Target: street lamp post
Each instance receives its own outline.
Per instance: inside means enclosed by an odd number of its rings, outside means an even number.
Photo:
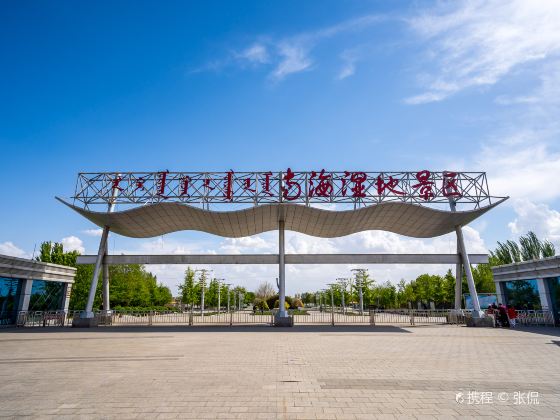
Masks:
[[[349,278],[337,278],[337,282],[339,283],[341,287],[342,305],[342,310],[343,314],[346,314],[345,301],[345,295],[346,287],[348,283]]]
[[[335,323],[334,320],[334,287],[337,285],[333,284],[328,284],[329,288],[330,286],[331,302],[331,325],[335,326],[334,325]]]
[[[229,287],[232,285],[230,284],[225,284],[227,288],[227,311],[229,314],[230,310],[230,292]]]
[[[218,283],[218,315],[220,314],[221,310],[221,287],[223,283],[226,280],[223,278],[220,278],[216,279]]]
[[[363,291],[364,281],[366,274],[368,270],[366,269],[354,269],[350,271],[356,272],[355,273],[356,279],[356,286],[358,287],[359,293],[359,304],[360,314],[363,315]]]
[[[200,307],[201,317],[205,316],[204,315],[204,310],[205,290],[205,285],[206,277],[207,273],[211,272],[214,270],[203,269],[199,269],[194,271],[202,273],[200,278],[201,286],[201,309]]]

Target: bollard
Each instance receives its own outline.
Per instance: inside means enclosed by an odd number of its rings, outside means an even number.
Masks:
[[[415,311],[411,310],[410,315],[410,320],[411,326],[414,326],[415,324],[414,316],[414,312]]]

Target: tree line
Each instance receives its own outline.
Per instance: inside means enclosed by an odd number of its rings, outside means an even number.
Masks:
[[[364,307],[383,308],[400,308],[411,307],[420,303],[426,306],[433,302],[436,308],[453,308],[455,297],[455,276],[449,269],[445,275],[430,274],[426,273],[420,275],[415,279],[408,282],[402,279],[395,285],[388,281],[382,284],[376,284],[375,280],[367,274],[359,281],[355,279],[344,286],[338,284],[327,291],[302,293],[303,302],[309,304],[331,304],[331,289],[335,306],[340,306],[344,297],[345,304],[357,304],[359,300],[359,283],[362,287]],[[496,293],[491,267],[494,266],[555,256],[555,247],[549,240],[540,240],[535,233],[531,231],[519,238],[519,243],[509,240],[504,243],[498,242],[497,248],[489,253],[489,264],[481,264],[471,267],[476,288],[478,293]],[[469,293],[466,277],[463,272],[462,285],[462,294]]]
[[[214,278],[210,278],[206,270],[194,270],[189,266],[186,270],[184,276],[183,283],[178,286],[181,303],[188,308],[201,307],[203,295],[205,308],[227,307],[229,295],[229,302],[231,307],[239,306],[240,300],[242,304],[248,303],[252,303],[254,299],[254,293],[241,286],[233,286],[225,283],[223,279]],[[200,273],[197,279],[196,273]]]
[[[141,308],[145,309],[162,307],[171,303],[172,295],[169,288],[157,282],[157,277],[146,270],[144,266],[139,264],[128,264],[124,265],[110,265],[109,270],[109,291],[111,308],[115,309],[126,308]],[[62,243],[43,242],[40,247],[39,255],[35,258],[39,261],[75,267],[77,269],[72,288],[69,306],[69,310],[85,310],[94,268],[93,265],[77,265],[76,260],[80,254],[76,251],[65,252]],[[102,280],[100,275],[98,281],[94,302],[94,309],[102,309]]]
[[[364,307],[393,308],[414,306],[419,302],[427,306],[432,301],[437,308],[453,308],[455,298],[455,276],[449,269],[445,275],[431,274],[425,273],[408,282],[402,278],[396,285],[388,281],[379,285],[368,273],[362,273],[360,278],[352,280],[345,284],[336,285],[325,291],[309,292],[286,297],[287,307],[297,308],[307,304],[331,304],[331,290],[335,306],[341,306],[343,299],[346,305],[358,304],[361,284]],[[253,292],[241,286],[226,285],[222,279],[210,278],[204,270],[194,270],[189,266],[179,287],[180,302],[187,307],[200,307],[204,289],[204,303],[207,308],[220,306],[226,308],[228,295],[232,306],[238,306],[240,301],[244,304],[253,304],[264,311],[278,306],[278,293],[276,288],[268,282],[263,283]],[[110,299],[112,308],[155,308],[168,305],[173,301],[170,289],[157,282],[157,278],[142,265],[134,264],[109,266],[110,284]],[[546,240],[541,240],[531,231],[519,238],[519,243],[509,240],[503,243],[499,242],[496,249],[490,252],[489,264],[481,264],[472,267],[476,290],[480,293],[496,293],[491,268],[493,266],[554,256],[555,252],[554,244]],[[75,251],[65,252],[62,243],[42,242],[37,260],[75,267],[77,270],[70,300],[70,310],[81,310],[85,308],[93,271],[93,265],[77,265],[76,261],[79,253]],[[94,301],[94,308],[100,309],[102,304],[102,281],[100,277]],[[463,274],[462,293],[469,293],[466,278]]]

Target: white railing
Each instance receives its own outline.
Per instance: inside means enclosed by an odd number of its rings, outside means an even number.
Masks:
[[[517,313],[517,324],[522,325],[544,325],[551,326],[555,325],[553,313],[547,310],[518,310]]]
[[[308,308],[298,311],[289,311],[295,325],[388,325],[407,326],[447,324],[466,325],[466,319],[472,316],[469,310],[423,310],[401,309],[373,309],[361,312],[350,308],[332,308],[324,306],[320,308]],[[276,310],[263,312],[246,310],[236,311],[206,311],[202,314],[199,310],[175,311],[126,311],[116,310],[107,312],[99,311],[95,313],[99,326],[125,326],[182,325],[188,326],[207,325],[231,326],[236,325],[274,325],[274,315]],[[25,327],[72,326],[73,319],[80,316],[81,311],[21,311],[14,317],[16,326]],[[524,326],[554,326],[554,317],[551,311],[540,310],[518,311],[517,324]]]

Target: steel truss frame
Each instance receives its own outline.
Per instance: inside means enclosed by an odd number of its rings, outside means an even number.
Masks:
[[[352,172],[344,171],[290,172],[237,172],[103,172],[78,174],[73,200],[74,204],[88,208],[93,205],[124,204],[131,205],[176,202],[192,204],[201,204],[206,208],[212,203],[233,203],[257,205],[271,203],[295,203],[309,205],[313,203],[350,203],[357,207],[384,202],[403,202],[426,205],[433,204],[448,204],[451,197],[457,204],[467,204],[473,209],[492,204],[493,200],[503,198],[490,195],[485,172],[450,172],[446,171],[432,172]],[[363,174],[364,179],[362,183],[352,178],[353,174]],[[449,179],[454,181],[456,189],[449,188]],[[384,190],[379,188],[379,180],[383,181]]]

